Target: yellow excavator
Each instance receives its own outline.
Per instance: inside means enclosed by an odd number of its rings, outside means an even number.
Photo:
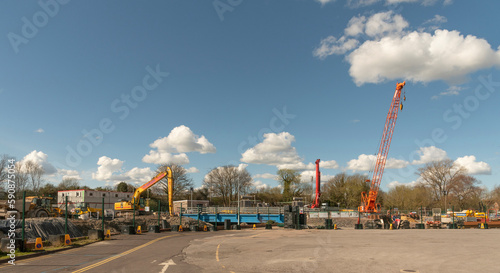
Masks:
[[[136,190],[131,200],[125,201],[116,202],[114,206],[115,211],[120,212],[133,210],[135,206],[135,210],[140,211],[143,207],[140,201],[140,197],[142,193],[165,177],[167,177],[168,181],[169,210],[172,217],[173,213],[173,201],[172,197],[173,189],[173,182],[172,171],[170,167],[166,167],[166,172],[161,172],[158,174],[148,182],[143,185]]]

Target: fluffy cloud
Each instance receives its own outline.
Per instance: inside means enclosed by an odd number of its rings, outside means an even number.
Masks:
[[[267,179],[271,179],[275,180],[277,177],[277,175],[269,173],[265,173],[263,174],[257,174],[252,177],[255,179],[260,178]]]
[[[274,165],[276,166],[286,164],[295,164],[298,162],[302,161],[295,148],[291,145],[295,140],[294,136],[287,132],[283,132],[278,134],[272,133],[264,134],[264,140],[253,147],[244,152],[240,160],[247,163],[260,164]]]
[[[417,180],[418,181],[414,181],[407,183],[402,183],[397,181],[393,181],[388,184],[387,187],[389,188],[393,188],[397,186],[403,185],[405,186],[414,187],[422,183],[420,182]]]
[[[426,164],[431,162],[436,161],[444,160],[448,158],[447,155],[446,151],[445,151],[434,146],[430,146],[428,147],[421,147],[417,153],[419,154],[420,158],[419,160],[415,160],[411,163],[415,165],[422,164]]]
[[[362,154],[358,156],[358,159],[354,159],[350,160],[347,164],[347,169],[355,171],[369,171],[373,169],[375,165],[377,159],[377,155],[370,155]],[[386,161],[385,169],[397,169],[404,168],[409,165],[408,161],[392,158],[388,158]]]
[[[298,154],[295,148],[291,145],[295,140],[294,136],[287,132],[283,132],[278,134],[272,133],[264,134],[264,140],[253,147],[244,152],[240,161],[248,163],[273,165],[280,169],[309,170],[315,169],[315,164],[311,162],[307,164],[304,163],[302,158]],[[338,168],[338,164],[334,159],[329,161],[320,161],[320,167],[324,168],[333,169]]]
[[[33,132],[40,133],[44,133],[44,129],[40,128],[36,130]]]
[[[74,170],[59,169],[57,174],[62,176],[62,179],[75,179],[80,180],[82,179],[78,171]]]
[[[478,162],[476,161],[476,157],[472,155],[468,156],[467,156],[456,158],[455,163],[467,169],[468,173],[473,175],[476,174],[485,174],[490,175],[491,173],[491,168],[488,163],[482,162]]]
[[[400,15],[389,11],[374,14],[368,18],[364,16],[355,16],[349,21],[342,37],[337,40],[333,35],[320,41],[320,45],[313,51],[313,55],[321,59],[333,54],[347,54],[346,59],[350,65],[349,74],[358,86],[368,83],[377,83],[404,78],[412,81],[425,83],[438,80],[442,80],[453,85],[460,84],[466,81],[470,73],[500,65],[500,49],[494,50],[487,41],[472,35],[463,36],[459,31],[436,29],[434,33],[430,33],[423,31],[408,31],[409,23]],[[439,24],[446,21],[445,17],[438,15],[423,24]],[[360,37],[369,38],[363,42],[359,42]],[[403,1],[390,1],[390,4],[399,3]],[[422,1],[423,5],[434,1]]]
[[[436,30],[434,34],[422,32],[412,32],[400,37],[388,36],[378,40],[367,41],[347,56],[347,60],[351,65],[349,72],[357,85],[361,85],[365,83],[378,83],[388,80],[393,80],[402,78],[418,82],[428,82],[438,80],[443,80],[449,83],[463,83],[467,75],[481,69],[489,68],[495,65],[500,65],[500,53],[493,50],[487,41],[471,35],[465,37],[457,31]]]
[[[200,171],[195,167],[189,167],[191,168],[187,168],[186,171],[188,173],[199,173]]]
[[[215,153],[216,149],[214,145],[207,140],[205,136],[199,136],[194,134],[191,129],[183,125],[176,127],[170,132],[168,136],[155,140],[150,146],[154,150],[150,150],[149,154],[144,156],[142,160],[147,163],[162,164],[175,164],[182,165],[190,163],[186,153],[190,152],[198,152],[202,154],[209,153]],[[174,153],[180,153],[178,154],[172,154]]]
[[[150,180],[156,173],[149,168],[138,168],[136,167],[130,170],[125,172],[122,168],[124,161],[117,159],[112,159],[106,156],[101,156],[97,163],[99,166],[96,173],[92,173],[92,178],[96,180],[118,183],[122,181],[129,182],[140,183],[144,183]]]
[[[44,153],[41,151],[34,150],[23,158],[20,163],[24,163],[28,161],[31,161],[40,166],[41,166],[44,171],[46,175],[50,175],[58,173],[57,172],[56,168],[50,163],[48,161],[48,155]]]
[[[322,59],[323,59],[330,55],[337,54],[343,54],[355,48],[359,45],[359,41],[355,39],[348,39],[344,36],[337,40],[334,36],[329,36],[321,41],[319,47],[314,50],[313,55]]]
[[[266,184],[259,180],[255,181],[253,181],[253,186],[258,190],[265,189],[269,188],[269,185]]]
[[[308,182],[311,183],[311,177],[313,181],[315,184],[316,178],[316,172],[313,170],[306,170],[308,171],[303,171],[301,174],[301,180],[304,184],[304,182]],[[323,184],[327,182],[329,180],[335,177],[334,175],[329,175],[321,173],[320,180],[321,184]]]
[[[370,6],[379,2],[384,2],[386,6],[387,5],[396,5],[406,3],[416,3],[420,4],[424,6],[431,6],[442,1],[437,0],[384,0],[386,1],[380,0],[347,0],[347,6],[354,8]],[[442,5],[448,5],[452,4],[452,0],[444,0]]]

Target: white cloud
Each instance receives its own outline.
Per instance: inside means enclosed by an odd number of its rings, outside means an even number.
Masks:
[[[41,128],[38,129],[33,132],[40,133],[44,133],[44,130]]]
[[[209,153],[215,153],[216,149],[214,145],[207,140],[205,136],[199,136],[194,134],[191,129],[183,125],[176,127],[171,131],[167,137],[160,138],[154,141],[150,146],[154,150],[150,150],[149,154],[144,156],[142,160],[147,163],[162,164],[174,164],[183,165],[189,163],[189,159],[186,153],[191,152],[198,152],[202,154]],[[172,154],[174,153],[180,153],[178,154]]]
[[[347,164],[347,169],[355,171],[369,171],[373,169],[375,165],[377,159],[377,155],[371,155],[361,154],[355,159],[350,160]],[[397,169],[404,168],[409,165],[409,162],[399,159],[392,158],[388,158],[386,161],[385,169]]]
[[[450,86],[446,91],[442,92],[438,95],[433,96],[430,98],[434,100],[437,99],[441,96],[448,96],[459,95],[461,90],[463,90],[463,87],[459,86]]]
[[[351,66],[349,72],[358,86],[367,83],[378,83],[388,80],[405,79],[417,82],[428,82],[438,80],[442,80],[453,84],[465,82],[467,75],[481,69],[489,68],[495,65],[500,65],[500,53],[493,50],[486,40],[470,35],[465,37],[457,31],[436,30],[434,34],[422,32],[412,32],[401,37],[388,36],[378,40],[366,41],[346,57]]]
[[[187,168],[186,171],[188,173],[199,173],[200,171],[195,167],[189,167],[191,168]]]
[[[426,24],[430,24],[432,25],[445,23],[447,22],[447,18],[443,16],[439,15],[436,14],[433,18],[428,20],[423,23]]]
[[[377,13],[373,15],[366,21],[365,28],[365,34],[371,37],[379,37],[398,34],[398,35],[402,33],[404,29],[409,26],[408,22],[399,14],[394,14],[393,11],[383,12]]]
[[[257,190],[266,189],[270,187],[270,186],[266,184],[259,180],[255,181],[253,181],[253,185]]]
[[[78,171],[74,170],[59,169],[57,174],[62,176],[62,179],[75,179],[80,180],[82,179]]]
[[[240,161],[248,163],[259,164],[265,164],[275,166],[280,169],[309,170],[315,169],[315,164],[311,162],[307,164],[304,163],[294,147],[292,147],[292,142],[296,141],[294,136],[287,132],[283,132],[278,134],[272,133],[264,134],[264,140],[256,145],[252,148],[250,148],[243,153]],[[338,164],[335,160],[328,161],[320,161],[320,167],[331,169],[338,168]]]
[[[277,177],[277,175],[269,173],[265,173],[263,174],[257,174],[252,177],[255,179],[260,178],[267,179],[271,179],[275,180]]]
[[[491,169],[490,165],[485,162],[478,162],[476,161],[476,157],[472,155],[468,156],[467,156],[456,158],[455,163],[466,168],[469,174],[483,174],[490,175],[491,173]]]
[[[302,172],[301,173],[301,180],[303,183],[308,182],[310,183],[311,181],[311,176],[314,184],[315,184],[316,178],[316,174],[315,170],[307,170]],[[335,177],[335,175],[331,175],[323,174],[321,171],[320,176],[320,180],[321,184],[323,184],[327,182],[329,180]]]
[[[344,36],[337,40],[333,35],[320,41],[320,45],[313,51],[313,55],[321,59],[333,54],[347,54],[346,59],[350,65],[349,74],[358,86],[368,83],[379,83],[389,80],[405,79],[411,81],[424,83],[441,80],[453,85],[461,84],[467,81],[467,76],[476,71],[500,65],[500,49],[492,49],[491,45],[484,39],[471,35],[464,36],[459,31],[438,29],[431,33],[423,31],[408,31],[409,24],[402,16],[391,11],[375,13],[369,17],[361,16],[356,16],[350,19],[344,31]],[[424,25],[445,23],[446,18],[437,14],[433,19],[426,21]],[[350,38],[351,37],[369,38],[363,42]],[[419,1],[423,4],[429,4],[434,1]],[[390,4],[400,3],[403,1],[391,1]]]
[[[352,159],[347,162],[347,169],[355,171],[369,171],[373,169],[377,160],[377,155],[368,155],[362,154],[358,156],[358,159]],[[385,169],[401,169],[406,167],[409,163],[405,160],[393,158],[388,158],[385,163]]]
[[[346,36],[356,36],[364,33],[366,18],[365,16],[354,16],[356,17],[352,17],[348,23],[347,27],[345,28],[344,32]]]
[[[356,8],[369,6],[375,4],[379,2],[385,2],[385,5],[396,5],[408,3],[410,4],[413,3],[418,3],[424,6],[431,6],[441,1],[437,0],[384,0],[386,1],[380,0],[347,0],[347,6],[348,6],[352,8]],[[448,5],[452,4],[453,0],[444,0],[442,5]]]
[[[296,149],[291,145],[295,140],[294,136],[287,132],[283,132],[278,134],[272,133],[264,134],[264,138],[263,142],[259,143],[252,148],[250,148],[243,153],[240,161],[248,163],[274,165],[276,166],[286,164],[295,164],[302,160],[297,153]]]
[[[420,157],[420,159],[419,160],[415,160],[411,163],[415,165],[422,164],[426,164],[435,161],[439,161],[444,160],[448,158],[447,155],[446,151],[443,150],[434,146],[429,146],[427,147],[421,147],[417,152]]]
[[[313,55],[321,59],[323,59],[330,55],[336,54],[340,55],[345,53],[357,47],[359,43],[359,41],[355,39],[348,39],[344,36],[343,36],[337,40],[334,36],[329,36],[321,41],[319,47],[314,50]]]
[[[31,161],[40,166],[41,166],[44,171],[46,175],[52,175],[58,172],[57,171],[56,169],[52,164],[48,162],[48,155],[44,153],[41,151],[34,150],[23,158],[21,161],[23,164],[28,161]]]
[[[397,186],[403,185],[405,186],[414,187],[420,184],[422,184],[417,180],[418,181],[414,181],[407,183],[402,183],[397,181],[393,181],[388,184],[387,187],[389,188],[393,188]]]
[[[97,163],[99,166],[96,173],[92,173],[92,178],[96,180],[118,183],[122,181],[129,183],[133,182],[137,184],[146,182],[153,178],[156,173],[149,168],[139,168],[135,167],[130,170],[125,172],[122,168],[124,161],[117,159],[112,159],[106,156],[101,156]]]
[[[314,0],[317,2],[321,3],[321,5],[324,5],[331,2],[335,2],[335,0]]]

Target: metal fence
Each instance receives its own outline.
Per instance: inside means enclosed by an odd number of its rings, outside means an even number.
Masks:
[[[283,207],[239,207],[239,214],[283,214]],[[210,214],[216,214],[214,213],[223,214],[238,214],[238,207],[201,207],[201,213]],[[182,208],[182,213],[193,214],[198,214],[198,207],[190,207],[188,208]]]

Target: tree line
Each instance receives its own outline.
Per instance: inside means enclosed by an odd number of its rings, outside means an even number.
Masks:
[[[379,191],[378,201],[384,209],[415,210],[421,207],[428,208],[438,207],[458,210],[471,209],[480,209],[483,204],[489,208],[497,208],[500,201],[500,186],[496,186],[490,191],[481,185],[480,181],[467,173],[466,169],[455,164],[450,160],[430,162],[416,171],[419,178],[414,185],[408,185],[402,184],[393,186],[387,192]],[[294,197],[303,197],[306,204],[310,204],[314,198],[313,182],[304,182],[299,172],[291,169],[279,169],[276,174],[276,179],[280,185],[276,187],[256,188],[249,172],[244,168],[231,165],[216,167],[210,170],[205,176],[201,187],[195,189],[192,180],[184,167],[173,164],[157,165],[156,173],[165,171],[167,166],[171,168],[174,182],[173,200],[180,200],[192,199],[197,200],[210,200],[211,205],[228,206],[237,206],[238,195],[251,195],[256,200],[272,206],[287,204],[292,201]],[[43,168],[34,162],[29,161],[16,164],[16,176],[14,180],[19,199],[23,191],[27,191],[28,195],[58,196],[56,191],[82,189],[108,191],[133,192],[140,185],[128,183],[124,181],[117,183],[113,186],[105,186],[93,188],[81,184],[80,180],[73,178],[64,178],[57,184],[45,183],[44,178],[45,174]],[[321,203],[327,203],[332,207],[356,209],[360,204],[361,192],[369,192],[368,175],[340,173],[322,184]],[[147,195],[153,199],[160,200],[166,204],[168,197],[167,178],[163,178],[157,185],[149,189]],[[0,179],[4,193],[7,179],[8,156],[3,154],[0,158]]]

